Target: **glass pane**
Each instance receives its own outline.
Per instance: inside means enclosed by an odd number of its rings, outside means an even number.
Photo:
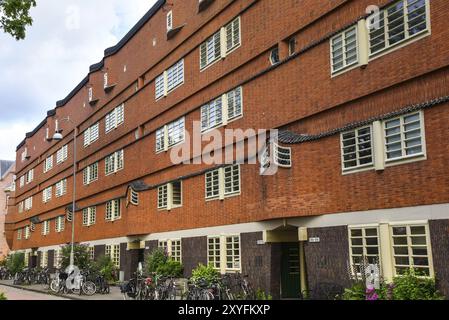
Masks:
[[[375,228],[371,229],[365,229],[365,235],[368,236],[377,236],[377,229]]]
[[[412,244],[415,245],[426,245],[426,237],[424,236],[412,236],[411,239]]]
[[[393,240],[394,244],[397,245],[407,245],[407,238],[405,237],[394,237]]]
[[[410,227],[410,230],[412,235],[424,235],[426,234],[425,227],[423,226],[414,226]]]
[[[354,237],[361,237],[362,235],[362,230],[360,229],[351,229],[351,236]]]
[[[359,246],[363,245],[363,239],[361,238],[353,238],[351,239],[352,245],[359,245]]]
[[[393,232],[393,235],[406,235],[407,233],[406,227],[394,227],[392,228]]]
[[[394,247],[394,254],[397,255],[408,255],[408,247]]]
[[[395,257],[395,261],[396,265],[409,265],[409,258],[407,257]]]

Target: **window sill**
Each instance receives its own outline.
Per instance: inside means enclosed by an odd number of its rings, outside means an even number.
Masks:
[[[410,163],[427,160],[427,157],[425,153],[422,153],[414,155],[405,157],[404,157],[387,160],[385,162],[385,167],[389,167],[397,165],[405,164]]]

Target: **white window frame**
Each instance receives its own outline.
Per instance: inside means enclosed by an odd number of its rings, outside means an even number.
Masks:
[[[341,159],[341,163],[342,171],[345,172],[354,171],[366,168],[370,168],[374,167],[375,161],[375,152],[374,143],[373,126],[371,125],[360,127],[353,130],[346,131],[340,134],[340,143],[341,151],[340,149]],[[363,157],[360,157],[360,153],[369,149],[360,150],[360,144],[366,144],[367,142],[360,143],[359,138],[367,135],[360,135],[360,130],[370,129],[370,134],[371,163],[361,164],[360,162],[362,158],[367,158],[367,156]],[[343,151],[353,145],[344,146],[345,141],[355,139],[355,152],[356,158],[352,160],[345,160],[345,156],[351,153],[346,153]],[[345,163],[349,162],[352,161],[356,161],[357,165],[349,167],[345,167]],[[354,134],[354,138],[343,138],[349,134]]]
[[[27,149],[26,146],[24,150],[21,154],[21,160],[23,163],[26,159],[27,161],[27,157],[28,153],[27,154]]]
[[[167,32],[171,31],[173,28],[173,12],[171,9],[167,14],[166,24],[167,30]]]
[[[88,101],[91,102],[93,101],[93,89],[91,86],[88,90]]]
[[[172,260],[182,263],[182,239],[178,238],[180,239],[159,239],[158,242],[158,248],[164,250],[167,254]],[[174,246],[179,248],[179,250],[174,250]]]
[[[19,185],[20,187],[24,187],[25,183],[25,175],[24,175],[20,177],[19,181]]]
[[[22,229],[20,228],[21,229],[17,229],[17,240],[22,240]]]
[[[30,226],[25,226],[24,229],[24,239],[26,240],[30,239],[31,234],[30,231]]]
[[[60,233],[64,231],[65,227],[65,216],[57,216],[55,220],[55,231],[58,233]]]
[[[93,207],[84,208],[83,211],[83,226],[88,227],[96,224],[96,206],[91,206]]]
[[[354,25],[341,32],[330,39],[330,51],[331,55],[330,55],[332,75],[333,74],[337,73],[359,64],[359,55],[360,57],[359,48],[359,34],[358,25]],[[347,39],[346,35],[354,30],[355,34],[355,61],[351,62],[348,62],[348,54],[349,50],[345,50],[347,43]],[[341,52],[342,58],[342,66],[338,68],[335,67],[334,58],[335,60],[334,41],[340,38],[341,40],[342,48],[341,46],[342,54]]]
[[[162,127],[157,130],[155,134],[156,142],[156,153],[167,151],[177,145],[184,143],[186,134],[185,133],[185,116],[178,119],[169,123]],[[171,127],[175,128],[177,126],[181,126],[182,123],[182,139],[174,142],[170,141],[170,129]]]
[[[234,165],[223,167],[209,171],[205,173],[205,197],[207,201],[212,200],[223,200],[226,198],[241,195],[241,170],[240,165],[236,164],[238,165]],[[238,190],[229,192],[226,191],[226,184],[227,182],[226,171],[230,169],[231,167],[233,171],[237,168],[238,172]],[[215,191],[213,195],[208,195],[208,180],[211,182],[210,177],[217,174],[218,171],[218,194]],[[235,182],[233,179],[231,183]],[[217,188],[213,187],[216,191]],[[231,176],[234,177],[234,175]],[[211,180],[214,181],[216,180]]]
[[[26,198],[24,202],[24,207],[25,211],[28,211],[32,209],[33,203],[33,197],[28,197],[30,198]]]
[[[124,151],[123,149],[113,153],[105,158],[105,176],[108,176],[112,174],[116,173],[124,168]]]
[[[64,145],[62,148],[57,151],[56,158],[56,162],[58,166],[60,164],[67,160],[68,156],[68,145]]]
[[[241,272],[242,264],[242,255],[241,238],[239,234],[222,234],[224,235],[208,236],[207,255],[207,260],[209,265],[211,263],[210,259],[214,257],[214,263],[213,267],[217,270],[222,274],[231,273]],[[238,251],[239,249],[238,261],[239,267],[234,267],[228,268],[227,264],[228,260],[227,247],[228,243],[227,241],[229,237],[233,239],[238,238]],[[210,245],[209,240],[214,239],[214,253],[215,254],[211,255]],[[219,257],[216,253],[217,249],[220,252]],[[232,253],[232,257],[235,257],[234,253]],[[218,262],[218,266],[214,264]],[[218,248],[216,247],[218,243]],[[233,260],[233,265],[235,262]]]
[[[109,244],[111,245],[106,245],[105,250],[105,255],[108,256],[117,268],[120,268],[120,244]]]
[[[156,77],[155,82],[155,99],[156,101],[166,96],[173,91],[184,84],[185,80],[185,68],[184,59],[181,59],[169,68],[163,72],[163,73]],[[172,82],[171,76],[173,76],[173,80]]]
[[[99,139],[99,122],[96,123],[88,128],[84,131],[84,147],[87,147]]]
[[[49,234],[50,232],[50,228],[51,228],[50,224],[50,220],[47,220],[42,222],[42,235],[45,236]]]
[[[43,268],[49,267],[48,266],[48,251],[41,251],[40,267]]]
[[[233,121],[237,120],[243,117],[243,87],[240,86],[226,93],[219,97],[214,99],[201,107],[200,113],[201,119],[201,128],[203,134],[218,127],[225,126],[229,123]],[[220,117],[215,116],[217,120],[213,123],[210,122],[210,118],[211,114],[220,114]],[[220,107],[217,107],[217,104],[220,104]],[[212,108],[214,112],[210,112]],[[232,109],[232,112],[229,110]],[[237,107],[239,104],[239,108]]]
[[[48,187],[43,190],[43,203],[45,203],[49,202],[52,198],[52,186]]]
[[[62,196],[66,194],[67,192],[67,179],[64,179],[55,184],[55,197],[57,198]]]
[[[112,131],[122,124],[124,123],[124,104],[121,104],[105,116],[105,132],[106,134]]]
[[[34,179],[34,169],[30,169],[25,175],[25,182],[26,184],[30,184]]]
[[[382,265],[381,254],[382,254],[381,245],[381,239],[380,230],[378,225],[364,225],[362,226],[348,226],[348,231],[349,251],[351,271],[354,277],[363,275],[355,271],[354,265],[357,265],[354,262],[354,258],[360,256],[361,258],[365,257],[372,257],[376,255],[368,253],[368,248],[372,248],[377,247],[378,252],[377,257],[377,262],[380,269]],[[368,236],[365,232],[369,229],[376,229],[376,236]],[[367,240],[372,238],[377,238],[377,245],[373,245],[367,244]],[[352,243],[352,239],[356,239],[355,238],[363,240],[361,245],[355,245]],[[354,254],[353,248],[362,248],[362,255]],[[352,236],[352,230],[361,230],[361,236]]]
[[[169,183],[158,187],[157,190],[157,199],[158,209],[161,210],[165,210],[169,211],[175,208],[177,208],[182,207],[183,203],[183,195],[182,197],[183,191],[182,180],[177,181]],[[179,183],[180,187],[180,203],[175,203],[174,198],[174,185],[175,183]]]
[[[104,89],[108,88],[108,74],[106,71],[103,75],[103,87]]]
[[[98,180],[98,168],[99,164],[100,163],[96,162],[84,168],[83,173],[83,183],[84,185],[88,185]]]
[[[106,203],[105,218],[106,221],[113,222],[121,219],[121,200],[119,199],[113,199],[115,200],[111,200]]]
[[[53,167],[53,155],[51,155],[47,157],[44,162],[44,173],[46,173],[52,169]]]
[[[425,130],[425,124],[424,113],[421,109],[421,111],[414,112],[399,116],[394,118],[388,119],[382,122],[383,134],[383,143],[384,151],[385,165],[392,165],[395,163],[401,163],[410,161],[414,161],[422,159],[426,159],[427,155],[426,147]],[[404,131],[404,126],[411,123],[404,123],[404,118],[406,118],[414,115],[419,114],[420,129],[421,147],[421,152],[419,153],[407,155],[405,149],[406,151],[405,143],[407,139],[405,139],[405,134],[409,132]],[[394,121],[400,119],[400,136],[401,150],[402,156],[388,159],[388,153],[392,151],[387,151],[387,139],[386,130],[392,129],[386,127],[386,123]],[[411,138],[407,140],[412,140],[417,138]],[[416,131],[419,129],[414,129],[412,131]],[[398,142],[393,142],[393,144]]]
[[[384,23],[382,35],[377,35],[373,38],[372,37],[373,33],[380,30],[369,30],[368,35],[368,44],[369,56],[373,59],[394,48],[403,46],[410,42],[414,39],[418,40],[423,36],[429,35],[431,32],[431,28],[430,5],[429,0],[425,0],[426,28],[415,34],[411,35],[409,33],[409,20],[407,8],[408,8],[408,0],[399,0],[386,8],[380,11],[379,16],[379,20],[382,15]],[[390,30],[388,28],[387,18],[389,9],[395,7],[399,2],[403,2],[404,26],[404,39],[398,41],[393,44],[390,44],[390,40],[388,35]],[[383,36],[383,40],[385,45],[384,47],[378,50],[373,52],[371,44],[372,39],[381,38],[379,37]],[[374,18],[376,18],[376,14],[372,14],[368,19],[368,21],[373,21]]]

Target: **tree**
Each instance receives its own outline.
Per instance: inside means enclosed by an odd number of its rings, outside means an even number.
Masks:
[[[25,266],[24,259],[25,261],[25,254],[23,253],[16,253],[9,255],[7,259],[6,266],[9,272],[13,275],[23,270]]]
[[[78,267],[81,270],[85,270],[91,267],[92,263],[89,252],[89,247],[86,245],[74,245],[74,265]],[[61,270],[65,270],[70,264],[71,245],[67,245],[62,248],[61,263]]]
[[[25,38],[26,32],[26,27],[32,25],[33,20],[29,13],[31,8],[36,6],[36,0],[0,0],[0,29],[14,37],[17,40],[21,40]]]

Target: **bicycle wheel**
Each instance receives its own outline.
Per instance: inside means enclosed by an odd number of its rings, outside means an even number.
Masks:
[[[82,290],[85,295],[91,296],[95,294],[96,292],[96,286],[93,282],[89,281],[85,281],[82,286]]]
[[[56,293],[59,291],[59,283],[58,281],[54,279],[54,280],[51,281],[50,286],[50,290]]]

